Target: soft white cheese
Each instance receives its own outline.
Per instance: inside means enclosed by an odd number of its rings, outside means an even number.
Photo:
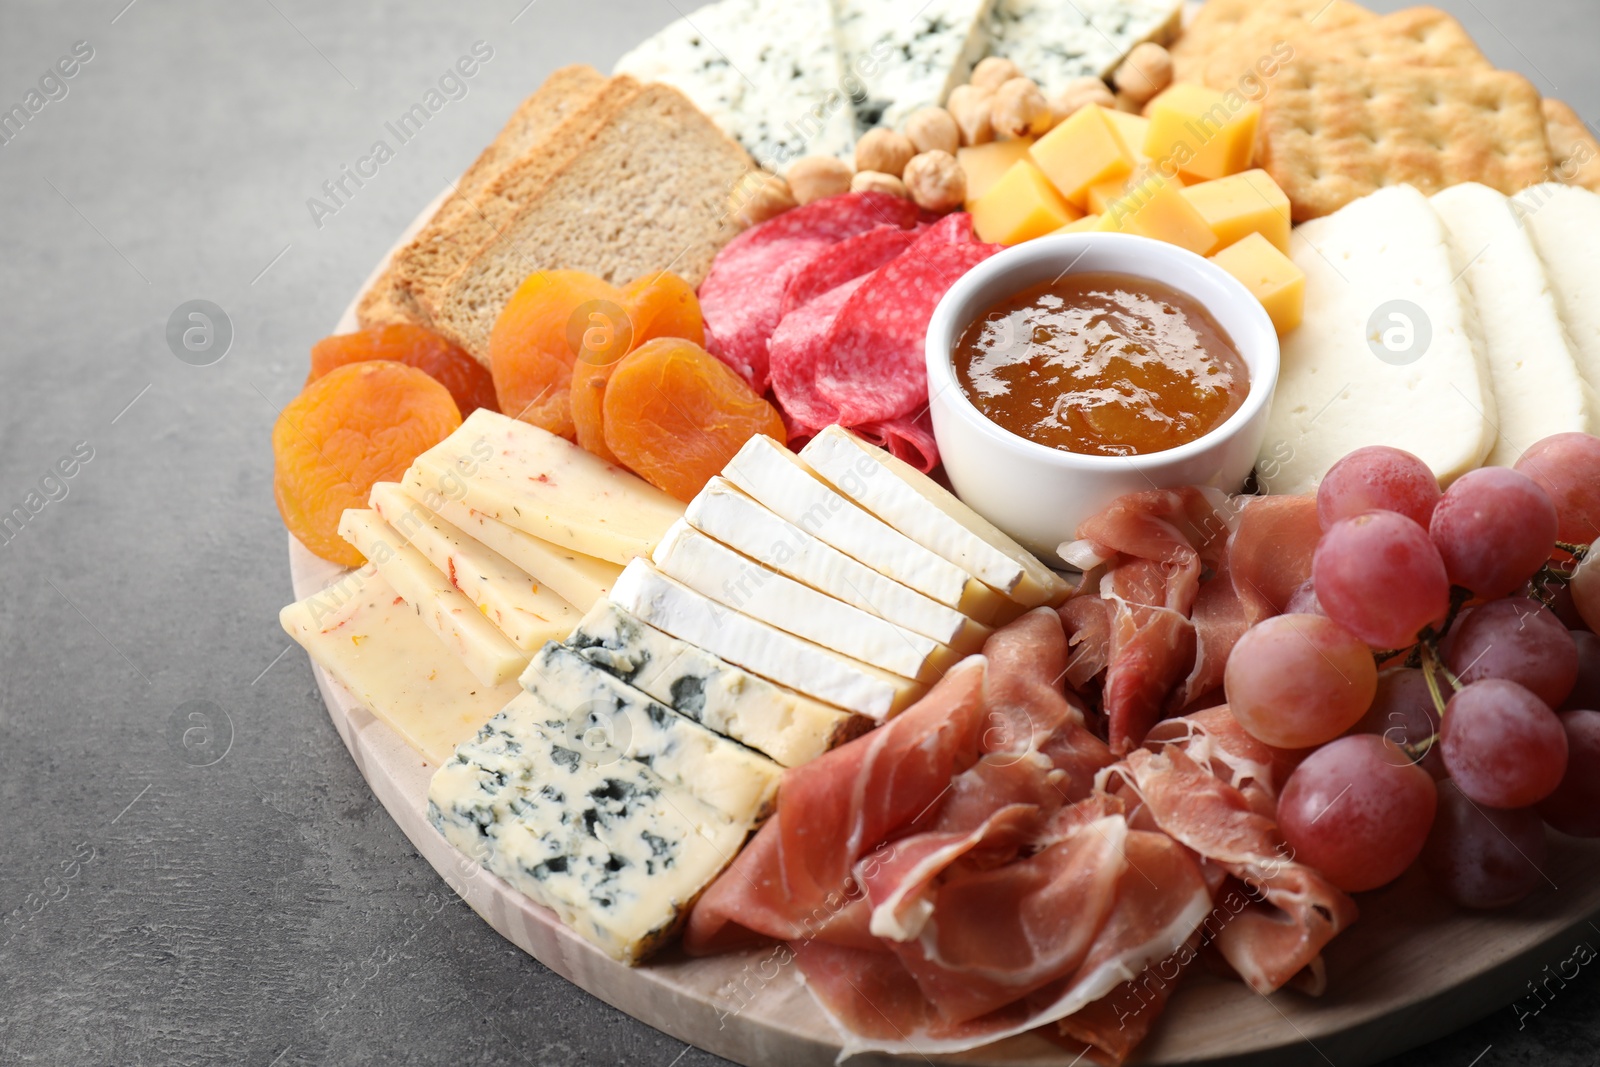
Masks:
[[[1578,187],[1549,183],[1527,189],[1513,196],[1514,211],[1531,236],[1545,266],[1555,300],[1577,357],[1579,370],[1592,389],[1600,391],[1600,194]]]

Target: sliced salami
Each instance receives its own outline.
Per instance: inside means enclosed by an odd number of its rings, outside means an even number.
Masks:
[[[786,316],[772,336],[770,347],[772,387],[789,427],[791,438],[807,437],[838,420],[838,409],[817,391],[816,369],[823,360],[835,320],[847,301],[872,275],[863,275],[841,285],[802,306]]]
[[[907,250],[918,238],[918,231],[908,230],[895,226],[880,226],[833,244],[815,253],[790,280],[783,297],[780,316],[786,316],[794,310],[852,279],[868,274],[894,259]]]
[[[930,415],[925,405],[920,413],[914,416],[854,426],[853,431],[864,439],[888,450],[897,458],[925,473],[931,472],[939,461],[939,454],[933,433]]]

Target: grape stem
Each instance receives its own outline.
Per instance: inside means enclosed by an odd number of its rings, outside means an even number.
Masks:
[[[1401,750],[1416,764],[1420,764],[1427,756],[1440,739],[1440,734],[1436,732],[1427,738],[1417,742],[1400,745]]]
[[[1452,685],[1459,690],[1460,686],[1459,681],[1438,661],[1436,652],[1430,642],[1420,646],[1422,653],[1421,661],[1426,683],[1438,714],[1442,720],[1445,713],[1446,704],[1436,676],[1437,671],[1444,671]]]
[[[1575,560],[1582,561],[1586,556],[1589,550],[1590,546],[1570,543],[1558,540],[1554,545],[1559,549],[1573,556]]]

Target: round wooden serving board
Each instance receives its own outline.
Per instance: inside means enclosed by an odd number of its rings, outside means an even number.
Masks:
[[[1130,1061],[1138,1064],[1329,1065],[1361,1067],[1451,1032],[1528,994],[1544,966],[1570,958],[1579,944],[1600,942],[1600,841],[1580,841],[1551,834],[1546,886],[1513,909],[1481,914],[1454,908],[1430,892],[1416,870],[1390,888],[1358,898],[1363,917],[1327,950],[1328,993],[1317,999],[1286,991],[1266,998],[1237,983],[1194,972],[1175,993],[1156,1028]],[[426,793],[434,767],[368,711],[352,693],[313,663],[312,667],[331,719],[377,799],[446,883],[500,934],[563,977],[624,1012],[668,1034],[749,1067],[827,1067],[835,1062],[840,1038],[802,985],[794,965],[777,966],[767,951],[693,960],[673,949],[639,969],[622,966],[564,927],[555,917],[455,850],[426,820]],[[924,1061],[971,1065],[1073,1065],[1074,1057],[1041,1037],[1026,1035],[957,1056],[922,1057]],[[312,555],[291,534],[288,547],[295,598],[318,592],[346,572]],[[916,1060],[870,1054],[851,1059],[852,1065],[900,1064]],[[429,205],[396,244],[407,242],[439,204]],[[335,332],[357,329],[353,301]]]

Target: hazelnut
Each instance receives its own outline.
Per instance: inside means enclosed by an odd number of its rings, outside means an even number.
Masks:
[[[1173,78],[1173,63],[1170,55],[1164,47],[1153,42],[1146,42],[1135,47],[1126,57],[1113,76],[1114,85],[1134,101],[1141,104],[1151,99],[1170,84]]]
[[[857,171],[874,171],[899,177],[917,150],[908,136],[884,127],[867,131],[858,141],[855,148],[855,166]]]
[[[1051,109],[1041,90],[1030,78],[1018,77],[1005,82],[996,92],[991,101],[991,124],[996,136],[1010,138],[1036,136],[1048,131],[1053,123]]]
[[[993,140],[990,106],[993,92],[969,85],[958,87],[951,91],[946,107],[960,130],[962,144],[968,146],[986,143]]]
[[[751,171],[741,178],[729,195],[729,211],[742,226],[749,227],[768,220],[797,206],[797,202],[784,179],[765,171]]]
[[[790,168],[787,175],[788,184],[798,204],[803,205],[819,199],[849,192],[852,175],[851,167],[842,160],[829,156],[808,156],[797,160]]]
[[[909,199],[910,195],[906,185],[899,177],[889,173],[867,170],[860,170],[853,176],[850,188],[850,192],[876,192]]]
[[[965,199],[966,189],[965,173],[953,155],[938,149],[916,155],[905,168],[905,184],[913,200],[925,210],[936,213],[948,212],[960,206]]]
[[[997,56],[990,56],[980,61],[974,69],[969,79],[970,84],[982,89],[996,90],[1007,81],[1023,76],[1023,73],[1012,60]]]
[[[954,154],[960,146],[961,140],[960,130],[955,120],[945,108],[930,107],[917,110],[908,118],[906,125],[906,133],[918,153],[934,150],[939,150]]]
[[[1135,100],[1124,92],[1117,92],[1115,96],[1115,108],[1121,112],[1138,115],[1142,113],[1144,104]]]
[[[1111,91],[1101,79],[1090,75],[1071,80],[1049,100],[1055,123],[1059,124],[1082,107],[1093,104],[1111,108],[1116,107],[1116,101]]]

